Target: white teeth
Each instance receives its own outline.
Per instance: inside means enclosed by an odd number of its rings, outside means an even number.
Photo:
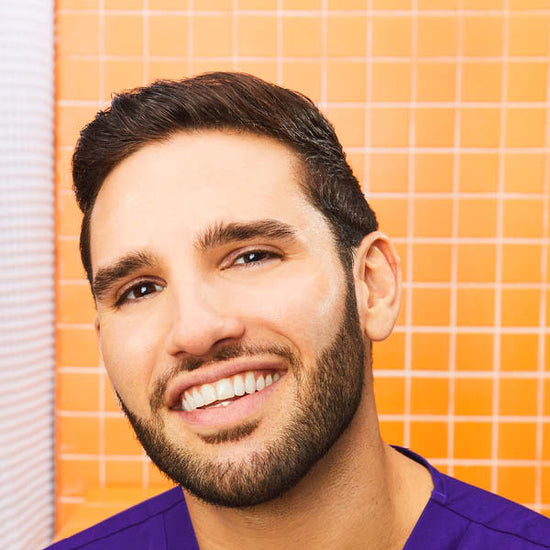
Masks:
[[[208,384],[205,384],[200,387],[200,391],[204,401],[204,406],[214,402],[218,399],[217,396],[216,391],[212,385]]]
[[[188,411],[192,410],[192,409],[185,398],[183,398],[182,401],[182,408],[184,411]]]
[[[195,408],[197,408],[205,405],[205,402],[201,394],[196,387],[193,391],[192,394]]]
[[[233,385],[230,379],[226,378],[218,381],[216,384],[217,400],[223,400],[233,398],[235,395],[233,389]]]
[[[252,372],[248,372],[245,377],[245,389],[247,394],[251,394],[255,392],[256,390],[256,383],[254,375]]]
[[[234,392],[236,396],[241,396],[245,394],[245,389],[243,377],[240,375],[238,375],[234,377],[233,382],[233,386]]]
[[[212,407],[227,406],[232,403],[231,399],[236,396],[240,397],[246,394],[252,394],[265,388],[278,381],[281,377],[280,373],[268,374],[264,377],[261,373],[257,378],[254,372],[250,371],[243,375],[237,375],[232,378],[226,378],[219,380],[214,384],[205,384],[199,387],[193,388],[184,392],[181,401],[181,409],[185,411],[191,411],[201,407],[207,406],[217,401]]]
[[[194,409],[195,408],[195,404],[192,396],[190,392],[185,392],[184,395],[184,399],[186,402],[190,410]]]

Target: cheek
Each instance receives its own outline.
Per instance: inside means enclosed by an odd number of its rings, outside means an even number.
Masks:
[[[343,285],[338,274],[330,270],[323,271],[323,265],[317,270],[311,268],[295,271],[285,276],[274,277],[257,285],[246,285],[239,288],[236,293],[234,287],[230,293],[232,306],[236,312],[240,309],[244,317],[260,323],[264,323],[277,332],[296,343],[299,341],[311,343],[312,349],[316,348],[332,334],[339,321],[344,301]]]
[[[151,323],[138,323],[134,320],[112,322],[107,318],[101,320],[100,346],[105,366],[113,385],[129,408],[137,412],[142,411],[144,407],[148,407],[147,391],[156,356],[156,349]]]

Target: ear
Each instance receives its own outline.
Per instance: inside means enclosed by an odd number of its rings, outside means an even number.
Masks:
[[[353,271],[354,275],[358,310],[362,329],[365,335],[372,340],[377,341],[382,340],[389,336],[396,322],[399,313],[401,297],[401,279],[400,260],[394,246],[386,235],[377,231],[367,235],[360,244],[356,251]]]

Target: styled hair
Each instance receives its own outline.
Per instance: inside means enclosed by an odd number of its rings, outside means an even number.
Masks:
[[[160,80],[148,86],[126,91],[115,96],[107,109],[98,112],[93,120],[82,129],[72,160],[73,179],[77,202],[84,215],[80,235],[80,253],[90,284],[93,280],[90,253],[90,220],[95,201],[106,177],[122,161],[149,143],[166,140],[179,132],[191,132],[197,130],[228,130],[269,137],[285,144],[296,153],[303,167],[300,184],[309,202],[323,214],[331,230],[341,259],[347,268],[352,265],[354,251],[365,235],[377,229],[377,221],[362,192],[359,184],[345,158],[345,154],[332,126],[311,100],[301,94],[267,82],[246,73],[216,72],[176,81]]]

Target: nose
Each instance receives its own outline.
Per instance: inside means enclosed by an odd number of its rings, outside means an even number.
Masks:
[[[215,345],[225,340],[240,339],[244,333],[244,325],[237,315],[229,311],[226,300],[221,297],[208,296],[206,289],[197,289],[190,293],[188,289],[184,296],[174,296],[174,304],[172,320],[166,339],[166,350],[169,355],[176,356],[184,353],[194,356],[200,357],[208,355]]]

